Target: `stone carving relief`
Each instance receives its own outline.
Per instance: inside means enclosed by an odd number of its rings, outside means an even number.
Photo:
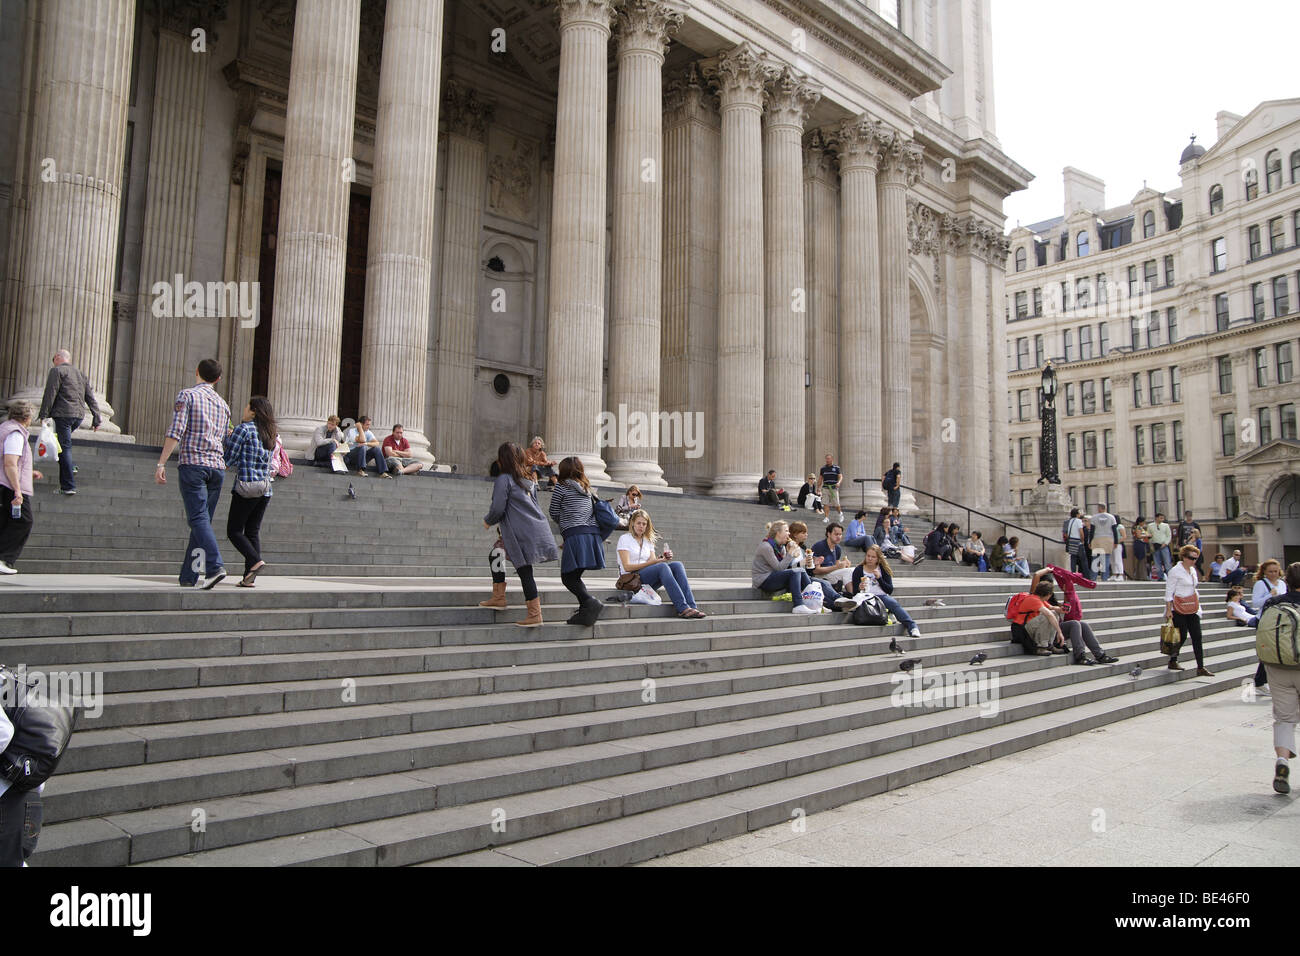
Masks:
[[[908,218],[908,232],[909,252],[914,255],[924,255],[937,256],[940,248],[940,214],[916,200],[908,198],[907,202]]]
[[[495,128],[489,134],[489,159],[488,172],[489,194],[489,211],[519,222],[534,223],[537,209],[536,193],[539,146],[535,140]]]

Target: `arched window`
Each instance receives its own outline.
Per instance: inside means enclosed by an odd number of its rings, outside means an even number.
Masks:
[[[1275,149],[1266,154],[1265,162],[1266,172],[1266,191],[1270,193],[1282,187],[1282,168],[1280,151]]]
[[[1209,189],[1209,207],[1210,215],[1214,215],[1222,212],[1223,208],[1223,190],[1221,185],[1215,184]]]
[[[1024,271],[1026,267],[1027,255],[1026,251],[1024,247],[1019,247],[1016,252],[1015,259],[1015,269],[1016,273]]]
[[[1146,211],[1143,216],[1143,238],[1151,238],[1155,236],[1155,217],[1153,211]]]
[[[1078,233],[1076,240],[1077,257],[1086,257],[1089,253],[1089,236],[1086,230]]]
[[[1300,179],[1300,148],[1290,153],[1290,180],[1291,184],[1296,184]]]
[[[1253,200],[1258,197],[1258,170],[1253,164],[1253,159],[1250,166],[1244,172],[1243,177],[1245,184],[1245,193],[1247,202]]]

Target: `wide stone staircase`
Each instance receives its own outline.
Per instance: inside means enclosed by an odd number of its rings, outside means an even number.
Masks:
[[[540,569],[545,626],[525,630],[509,625],[523,614],[517,582],[510,580],[511,611],[478,609],[489,537],[480,524],[490,486],[485,481],[427,476],[390,480],[335,476],[304,467],[276,487],[263,537],[270,568],[254,590],[185,591],[172,584],[185,536],[173,471],[166,489],[153,486],[149,450],[78,445],[79,496],[38,495],[37,527],[20,574],[115,574],[111,586],[55,577],[40,589],[0,580],[0,661],[41,670],[103,673],[102,714],[85,718],[45,796],[45,823],[35,865],[436,865],[625,864],[745,832],[1236,685],[1254,672],[1254,634],[1217,617],[1217,593],[1207,587],[1206,652],[1213,679],[1165,669],[1156,649],[1162,594],[1158,584],[1103,585],[1083,596],[1087,619],[1119,664],[1082,668],[1061,657],[1030,657],[1008,642],[1002,607],[1019,582],[936,562],[896,569],[897,595],[924,634],[908,639],[900,626],[853,627],[839,614],[798,616],[748,586],[748,564],[771,508],[685,496],[650,495],[647,506],[688,568],[705,621],[681,621],[670,608],[608,604],[594,629],[564,625],[573,604],[551,565]],[[587,575],[596,594],[612,595],[613,569]],[[904,680],[891,636],[920,667]]]

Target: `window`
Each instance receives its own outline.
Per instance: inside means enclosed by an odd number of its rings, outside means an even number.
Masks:
[[[1263,284],[1258,282],[1251,285],[1253,317],[1255,321],[1262,321],[1265,317],[1265,296]]]
[[[1249,259],[1253,260],[1259,258],[1262,253],[1261,231],[1259,225],[1253,225],[1248,228],[1248,253]],[[1219,271],[1216,267],[1215,271]]]
[[[1074,383],[1065,384],[1066,412],[1067,417],[1075,415],[1076,396]]]
[[[1027,254],[1026,249],[1022,246],[1017,249],[1015,256],[1015,270],[1017,273],[1025,271],[1027,263]]]
[[[1137,266],[1129,266],[1127,271],[1128,285],[1128,294],[1130,298],[1135,298],[1138,293],[1138,289]]]
[[[1266,176],[1266,191],[1270,193],[1282,187],[1282,165],[1280,151],[1275,149],[1266,154],[1265,160]]]
[[[1145,430],[1143,426],[1135,426],[1135,462],[1140,465],[1145,463]]]
[[[1295,440],[1297,436],[1295,407],[1293,403],[1279,405],[1280,438],[1285,439]]]
[[[1090,279],[1086,277],[1076,281],[1075,290],[1075,301],[1076,307],[1081,309],[1087,308],[1090,303],[1090,292],[1089,287]]]
[[[1096,412],[1096,384],[1094,380],[1088,380],[1081,383],[1081,410],[1082,414],[1092,414]]]
[[[1141,322],[1138,317],[1134,316],[1130,318],[1130,345],[1133,350],[1138,350],[1141,346]]]
[[[1297,210],[1293,215],[1293,235],[1294,245],[1300,246],[1300,210]]]
[[[1077,236],[1076,241],[1077,257],[1086,257],[1089,253],[1089,237],[1087,231],[1080,231]]]
[[[1293,184],[1300,182],[1300,150],[1295,150],[1290,155],[1290,182]]]
[[[1105,485],[1105,506],[1107,511],[1114,512],[1115,498],[1115,487],[1112,483]]]
[[[1019,441],[1019,447],[1020,469],[1021,473],[1031,473],[1033,468],[1033,438],[1021,438]]]
[[[1031,416],[1030,409],[1030,389],[1020,389],[1018,393],[1019,421],[1025,421],[1029,420]]]
[[[1269,407],[1262,407],[1257,409],[1256,416],[1258,424],[1258,435],[1260,445],[1265,445],[1272,441],[1271,415]]]
[[[1061,282],[1060,287],[1061,305],[1063,311],[1069,311],[1071,307],[1070,286],[1068,282]]]
[[[1085,503],[1085,507],[1088,514],[1096,513],[1100,508],[1100,502],[1098,496],[1098,488],[1094,485],[1089,485],[1084,487]]]
[[[1175,281],[1174,258],[1172,255],[1166,255],[1163,260],[1164,266],[1164,277],[1166,286],[1172,286]]]
[[[1219,394],[1231,394],[1233,387],[1231,360],[1229,356],[1222,356],[1217,359],[1218,368]]]
[[[1015,318],[1019,320],[1028,317],[1028,308],[1027,293],[1024,291],[1017,291],[1014,296],[1015,308]]]
[[[1292,360],[1292,349],[1290,341],[1276,345],[1276,375],[1278,384],[1285,384],[1291,382],[1293,377]]]
[[[1169,368],[1170,376],[1170,401],[1176,403],[1181,401],[1181,376],[1180,367],[1176,365]]]
[[[1163,481],[1158,481],[1153,483],[1153,508],[1155,513],[1171,514],[1168,509],[1167,486],[1167,482]]]
[[[1267,352],[1266,348],[1261,347],[1254,350],[1255,375],[1257,387],[1265,387],[1268,383],[1268,378],[1267,373],[1268,365]]]
[[[1161,343],[1161,329],[1160,316],[1158,311],[1152,311],[1147,318],[1147,345],[1151,348],[1158,347]]]
[[[1279,317],[1289,314],[1288,280],[1286,276],[1277,276],[1272,281],[1274,308],[1274,316]]]
[[[1221,450],[1224,457],[1233,457],[1236,453],[1235,414],[1230,412],[1220,415],[1221,435]]]
[[[1072,332],[1068,329],[1063,332],[1063,348],[1065,362],[1073,361],[1073,339]]]
[[[1022,489],[1020,492],[1020,503],[1022,507],[1029,503],[1029,498],[1031,493],[1030,489]]]
[[[1253,164],[1244,172],[1243,178],[1245,183],[1245,197],[1247,201],[1251,201],[1257,198],[1258,194],[1258,171]]]
[[[1282,217],[1277,217],[1269,221],[1269,237],[1270,253],[1275,253],[1281,251],[1285,246],[1285,239],[1283,221]]]
[[[1042,316],[1042,292],[1041,287],[1032,289],[1032,300],[1033,316]]]
[[[1109,349],[1108,338],[1108,323],[1104,322],[1098,324],[1098,352],[1099,356],[1104,357],[1108,354]]]
[[[1223,331],[1227,329],[1229,325],[1229,316],[1228,293],[1220,293],[1215,296],[1216,331]]]
[[[1137,409],[1142,407],[1142,390],[1141,377],[1140,373],[1133,373],[1131,382],[1133,395],[1133,407]]]
[[[1112,387],[1110,378],[1102,378],[1102,410],[1109,413],[1112,409]]]
[[[1073,434],[1067,434],[1067,469],[1072,470],[1077,469],[1077,449],[1076,436]]]
[[[1029,341],[1027,337],[1019,337],[1016,341],[1016,369],[1024,369],[1029,367]]]
[[[1143,277],[1145,286],[1147,291],[1153,290],[1157,283],[1157,264],[1155,259],[1144,261],[1143,268]]]
[[[1103,432],[1103,460],[1105,466],[1110,467],[1114,465],[1114,431],[1106,428]]]
[[[1220,237],[1213,240],[1211,249],[1212,253],[1212,272],[1217,273],[1226,270],[1226,238]]]
[[[1152,454],[1152,463],[1164,463],[1167,457],[1166,434],[1166,426],[1162,423],[1156,423],[1151,426]]]
[[[1185,514],[1185,485],[1184,481],[1180,479],[1175,481],[1175,494],[1174,515]]]
[[[1035,367],[1040,367],[1044,364],[1045,352],[1044,334],[1035,334],[1034,340]]]
[[[1209,189],[1209,212],[1211,216],[1222,212],[1223,208],[1223,190],[1221,185],[1215,184]]]
[[[1169,307],[1166,311],[1167,326],[1168,332],[1168,341],[1171,345],[1177,342],[1178,336],[1177,311],[1176,307]]]
[[[1146,513],[1143,506],[1146,496],[1146,487],[1144,483],[1138,482],[1136,489],[1136,515],[1142,515]]]
[[[1084,326],[1079,328],[1078,332],[1079,336],[1080,356],[1084,361],[1093,357],[1092,338],[1092,331],[1091,326]]]
[[[1097,438],[1095,430],[1083,433],[1083,467],[1086,469],[1095,469],[1097,466]]]
[[[1101,274],[1096,277],[1096,296],[1098,304],[1104,304],[1108,302],[1108,283],[1105,274]],[[1300,212],[1296,213],[1297,223],[1300,223]]]
[[[1226,518],[1236,518],[1240,513],[1238,496],[1234,476],[1225,476],[1224,481],[1224,506]]]
[[[1177,420],[1172,423],[1173,447],[1173,454],[1175,462],[1180,462],[1184,460],[1183,432],[1183,424],[1181,420]]]
[[[1164,377],[1164,373],[1162,369],[1157,369],[1149,371],[1149,403],[1151,406],[1162,404],[1163,400]]]
[[[1151,238],[1155,236],[1155,217],[1153,211],[1146,211],[1143,216],[1143,238]]]

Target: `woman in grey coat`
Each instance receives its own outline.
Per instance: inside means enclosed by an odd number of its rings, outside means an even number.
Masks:
[[[540,601],[533,574],[533,564],[558,560],[559,554],[548,522],[537,504],[536,495],[537,485],[524,461],[523,451],[517,445],[507,442],[499,446],[497,464],[499,473],[495,479],[491,506],[484,518],[485,529],[499,524],[500,541],[506,557],[516,569],[526,599],[527,617],[516,624],[530,628],[541,624]],[[505,570],[493,568],[493,597],[479,606],[505,608]]]

